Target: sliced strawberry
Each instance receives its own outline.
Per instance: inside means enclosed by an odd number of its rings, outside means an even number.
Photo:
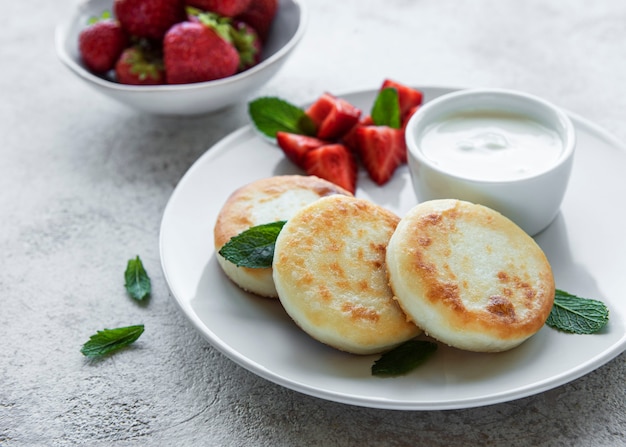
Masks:
[[[395,81],[389,79],[385,79],[381,87],[381,90],[385,88],[395,88],[398,92],[401,116],[403,123],[406,119],[407,113],[414,107],[421,105],[423,100],[423,93],[420,91],[407,86]]]
[[[406,161],[406,145],[404,137],[404,131],[401,129],[396,129],[386,126],[362,126],[356,129],[357,150],[360,158],[371,179],[380,186],[388,182],[397,168]]]
[[[304,156],[304,168],[308,175],[315,175],[319,177],[332,182],[340,186],[354,194],[356,190],[357,170],[357,165],[354,156],[346,146],[341,144],[327,144],[306,152]]]
[[[419,105],[411,108],[407,111],[404,118],[403,117],[402,128],[405,129],[408,122],[411,117],[420,107]]]
[[[276,133],[276,138],[278,146],[282,149],[287,158],[299,167],[304,169],[304,157],[306,153],[323,145],[328,144],[324,141],[316,138],[303,135],[280,131]]]
[[[335,106],[324,120],[318,130],[317,134],[318,138],[332,140],[341,138],[358,122],[361,114],[361,110],[344,100],[338,98],[335,103]]]
[[[335,140],[339,139],[351,129],[358,121],[361,115],[361,110],[357,108],[345,100],[334,96],[328,93],[324,93],[306,112],[317,125],[317,137],[326,140]]]
[[[374,124],[371,116],[367,115],[359,120],[359,122],[355,125],[344,135],[342,139],[342,143],[346,145],[350,149],[354,152],[357,152],[358,142],[356,136],[356,130],[360,127],[372,125]]]
[[[306,114],[312,119],[315,124],[318,129],[326,117],[334,106],[335,101],[335,97],[328,93],[324,93],[306,110]]]

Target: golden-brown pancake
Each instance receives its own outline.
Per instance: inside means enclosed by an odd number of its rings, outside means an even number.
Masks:
[[[231,238],[254,226],[280,221],[287,220],[298,210],[304,206],[326,196],[336,194],[353,195],[349,192],[330,182],[314,176],[285,175],[270,177],[255,181],[240,188],[231,194],[220,211],[214,229],[214,243],[218,262],[228,277],[236,284],[245,290],[266,297],[277,297],[273,281],[271,268],[256,268],[238,267],[221,256],[218,252]]]
[[[386,246],[399,220],[395,214],[366,200],[347,196],[337,195],[323,198],[299,210],[283,227],[276,241],[273,266],[274,281],[282,305],[298,326],[318,341],[350,353],[368,354],[381,352],[416,336],[421,332],[414,324],[410,323],[395,300],[388,284],[385,262]]]
[[[552,271],[546,256],[534,240],[509,219],[487,207],[457,200],[434,200],[416,205],[400,222],[390,241],[386,255],[390,284],[399,303],[409,317],[429,335],[451,346],[471,351],[492,352],[507,350],[518,345],[541,329],[549,314],[553,304],[555,289]]]

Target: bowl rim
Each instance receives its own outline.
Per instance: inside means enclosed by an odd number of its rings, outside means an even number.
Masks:
[[[573,123],[564,110],[556,105],[538,96],[521,91],[503,88],[471,88],[445,94],[421,106],[411,117],[406,126],[405,137],[408,155],[414,157],[418,162],[443,175],[471,184],[496,184],[509,185],[515,183],[528,181],[549,175],[572,159],[574,155],[576,144],[576,133]],[[507,179],[482,179],[451,172],[436,165],[419,149],[417,142],[418,138],[411,130],[417,126],[427,113],[448,102],[475,96],[479,97],[487,95],[496,96],[500,98],[512,98],[517,101],[524,101],[536,104],[553,114],[557,120],[563,125],[564,133],[560,133],[564,138],[562,151],[557,160],[546,170],[522,177]]]
[[[136,85],[130,85],[113,82],[93,74],[76,61],[66,50],[66,44],[68,43],[70,27],[77,18],[77,14],[73,13],[67,19],[56,26],[54,39],[57,54],[60,60],[76,74],[87,81],[107,89],[123,92],[139,92],[143,93],[156,92],[201,90],[212,87],[218,87],[239,82],[253,76],[281,59],[292,50],[303,37],[308,21],[308,11],[304,0],[287,0],[299,7],[299,23],[294,33],[288,41],[273,54],[256,65],[246,70],[231,76],[216,80],[186,84]],[[82,5],[87,4],[91,0],[85,0],[78,5],[75,11]]]

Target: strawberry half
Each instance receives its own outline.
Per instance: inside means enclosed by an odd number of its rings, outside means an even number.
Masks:
[[[328,93],[324,93],[306,110],[306,114],[311,118],[318,128],[319,128],[322,123],[324,119],[330,112],[334,105],[335,100],[334,96]]]
[[[328,143],[322,140],[316,138],[303,135],[280,131],[276,133],[276,140],[278,145],[283,151],[286,157],[300,168],[305,168],[304,162],[305,154],[310,151]]]
[[[336,140],[342,137],[357,124],[361,115],[361,110],[357,108],[345,100],[336,97],[328,93],[324,93],[318,100],[309,107],[306,112],[312,119],[318,127],[316,136],[321,139],[328,140]]]
[[[356,161],[353,155],[347,147],[341,144],[327,144],[306,152],[304,156],[304,168],[307,174],[317,176],[340,186],[354,194],[356,190],[357,170],[357,166]]]
[[[406,146],[403,129],[397,129],[386,126],[376,126],[372,125],[359,127],[355,130],[357,143],[357,152],[371,179],[378,185],[382,185],[388,182],[397,168],[406,161]]]
[[[359,121],[351,130],[346,133],[342,139],[342,143],[346,145],[350,149],[354,152],[357,152],[358,144],[356,134],[356,130],[360,127],[372,125],[374,124],[372,117],[368,115],[359,120]]]
[[[226,77],[236,73],[240,62],[239,54],[233,45],[228,42],[215,31],[202,23],[196,22],[181,22],[171,27],[166,34],[163,42],[164,60],[168,84],[180,84],[209,81]]]
[[[109,18],[92,23],[80,32],[79,37],[79,52],[86,67],[91,71],[95,73],[103,73],[113,69],[118,58],[128,43],[128,38],[117,20]]]
[[[398,94],[400,109],[402,120],[404,122],[408,119],[408,115],[412,109],[422,104],[423,98],[422,92],[395,81],[389,79],[385,79],[381,87],[381,90],[385,88],[394,88],[397,90]]]

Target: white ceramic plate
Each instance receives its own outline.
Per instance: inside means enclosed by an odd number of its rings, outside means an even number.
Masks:
[[[189,170],[177,186],[164,212],[160,236],[162,267],[176,302],[195,327],[218,349],[235,362],[264,378],[297,391],[329,400],[367,407],[412,410],[430,410],[474,407],[512,400],[541,392],[571,381],[603,365],[626,349],[626,302],[623,298],[626,244],[623,232],[626,211],[622,205],[626,192],[623,174],[626,169],[626,149],[606,132],[579,117],[573,116],[579,143],[570,185],[560,214],[550,227],[536,238],[553,265],[557,287],[578,295],[600,299],[610,307],[610,323],[601,333],[593,335],[574,335],[561,333],[547,327],[516,349],[501,354],[476,354],[441,346],[434,357],[426,364],[405,376],[396,378],[378,378],[371,375],[371,365],[379,356],[353,356],[334,350],[311,339],[296,326],[284,312],[278,300],[263,299],[241,291],[223,275],[214,257],[213,228],[217,214],[227,197],[237,188],[254,180],[275,175],[302,173],[284,158],[280,149],[264,140],[249,126],[232,133],[206,152]],[[408,171],[404,166],[385,187],[374,186],[361,171],[357,196],[369,199],[403,216],[416,203]],[[376,91],[372,90],[342,96],[365,111],[369,111]],[[423,88],[426,101],[452,90],[440,88]]]

